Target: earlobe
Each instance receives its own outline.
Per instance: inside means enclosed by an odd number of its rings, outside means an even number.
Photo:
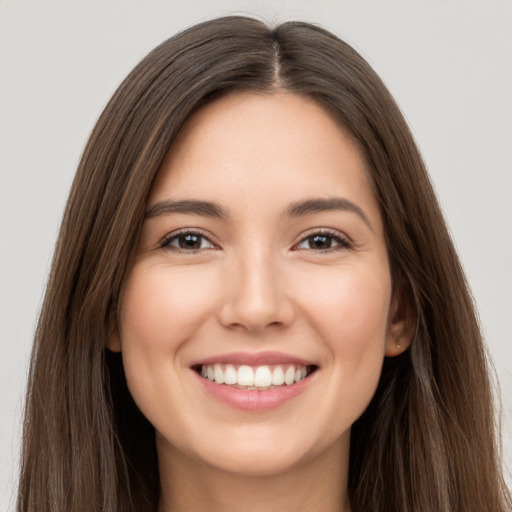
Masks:
[[[397,285],[394,291],[390,306],[388,325],[388,330],[386,339],[385,354],[388,357],[393,357],[401,354],[410,346],[414,333],[414,315],[412,306],[403,285]]]
[[[117,322],[114,322],[110,331],[108,338],[107,346],[110,351],[115,352],[121,352],[121,341],[118,327]]]
[[[393,340],[388,340],[386,344],[385,356],[388,357],[394,357],[401,354],[402,353],[407,349],[410,344],[410,340],[408,340],[407,344],[401,344]]]

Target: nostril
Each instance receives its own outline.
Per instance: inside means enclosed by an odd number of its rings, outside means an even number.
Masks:
[[[295,316],[295,309],[292,303],[280,287],[269,276],[268,280],[272,281],[272,286],[262,285],[263,278],[258,280],[252,274],[247,280],[240,276],[237,291],[226,297],[224,302],[217,312],[220,323],[225,327],[232,329],[241,330],[254,334],[261,334],[270,328],[277,329],[285,328],[293,323]]]

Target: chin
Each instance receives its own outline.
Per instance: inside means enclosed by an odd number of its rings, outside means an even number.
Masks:
[[[348,450],[350,430],[338,437],[332,433],[333,440],[328,434],[319,442],[313,428],[308,429],[298,425],[284,429],[251,425],[242,425],[232,428],[227,432],[217,433],[210,431],[209,436],[195,437],[202,440],[193,445],[183,446],[183,451],[174,443],[174,450],[180,450],[182,455],[212,469],[226,473],[249,477],[274,477],[294,472],[309,466],[316,460],[333,457],[339,460],[346,451],[348,457]]]
[[[291,472],[295,469],[304,465],[304,454],[299,455],[295,454],[277,452],[275,447],[267,447],[261,447],[257,450],[246,450],[243,454],[224,451],[221,456],[209,461],[209,465],[215,469],[227,473],[235,474],[241,477],[274,477]]]

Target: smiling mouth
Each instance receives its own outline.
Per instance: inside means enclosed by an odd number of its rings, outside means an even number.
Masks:
[[[192,368],[202,377],[217,384],[239,389],[260,391],[273,389],[282,387],[291,386],[307,378],[319,368],[315,365],[303,365],[289,364],[253,366],[215,363],[217,364],[210,364],[196,365]]]

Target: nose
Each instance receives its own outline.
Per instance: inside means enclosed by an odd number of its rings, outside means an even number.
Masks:
[[[237,258],[227,270],[227,275],[223,285],[226,291],[218,314],[220,323],[225,327],[242,329],[252,334],[262,333],[271,328],[282,328],[290,325],[295,317],[295,311],[292,299],[289,295],[285,285],[282,272],[280,272],[279,265],[272,256],[255,250],[250,256]]]

